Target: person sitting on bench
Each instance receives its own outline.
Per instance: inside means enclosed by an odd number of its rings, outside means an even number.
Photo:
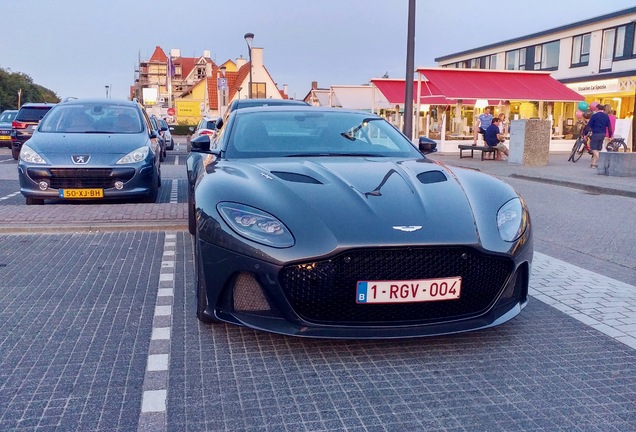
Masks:
[[[488,146],[496,148],[499,152],[497,156],[496,160],[504,160],[500,153],[504,153],[507,157],[509,153],[507,147],[502,143],[506,140],[501,133],[499,127],[499,118],[493,118],[492,123],[486,130],[484,134],[484,138]]]
[[[486,130],[492,123],[493,117],[490,111],[490,107],[486,107],[484,110],[484,113],[480,114],[477,119],[474,126],[474,141],[473,145],[477,145],[478,134],[482,134],[483,137]]]

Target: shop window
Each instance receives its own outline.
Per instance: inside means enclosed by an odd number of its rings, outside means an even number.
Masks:
[[[585,66],[589,65],[589,54],[591,38],[591,33],[587,33],[587,34],[575,36],[573,39],[572,50],[571,65],[572,67]]]

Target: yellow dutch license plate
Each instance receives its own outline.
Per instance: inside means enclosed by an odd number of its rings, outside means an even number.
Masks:
[[[0,140],[9,140],[11,139],[10,135],[0,135]]]
[[[90,199],[103,198],[103,189],[94,188],[94,189],[59,189],[60,198],[75,199]]]

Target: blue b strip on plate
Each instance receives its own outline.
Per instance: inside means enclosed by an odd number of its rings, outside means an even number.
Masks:
[[[360,303],[366,303],[367,299],[366,294],[367,296],[367,282],[358,282],[357,291],[357,302]]]

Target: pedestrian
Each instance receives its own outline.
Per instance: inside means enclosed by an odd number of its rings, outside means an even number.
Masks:
[[[486,129],[490,126],[493,120],[493,116],[490,112],[490,107],[486,107],[483,113],[479,115],[475,123],[474,132],[474,141],[473,145],[476,145],[477,143],[478,134],[481,133],[485,137],[485,133]]]
[[[591,168],[596,168],[598,163],[599,153],[602,148],[606,133],[610,140],[613,136],[613,130],[611,125],[609,116],[604,111],[605,106],[598,104],[596,108],[597,110],[591,117],[588,123],[591,132],[590,143],[592,154]]]
[[[612,109],[611,108],[609,104],[606,104],[605,107],[604,111],[608,116],[610,120],[611,130],[615,132],[616,116],[616,111]],[[606,141],[609,141],[610,137],[608,131],[606,134]]]
[[[499,121],[499,126],[500,132],[501,134],[505,134],[506,130],[506,118],[505,113],[501,113],[498,115]]]
[[[507,157],[509,153],[508,149],[503,143],[505,139],[500,131],[499,126],[500,121],[499,118],[494,118],[490,126],[486,130],[484,134],[484,139],[487,145],[495,148],[499,152],[496,160],[503,160],[501,153],[505,154]]]

